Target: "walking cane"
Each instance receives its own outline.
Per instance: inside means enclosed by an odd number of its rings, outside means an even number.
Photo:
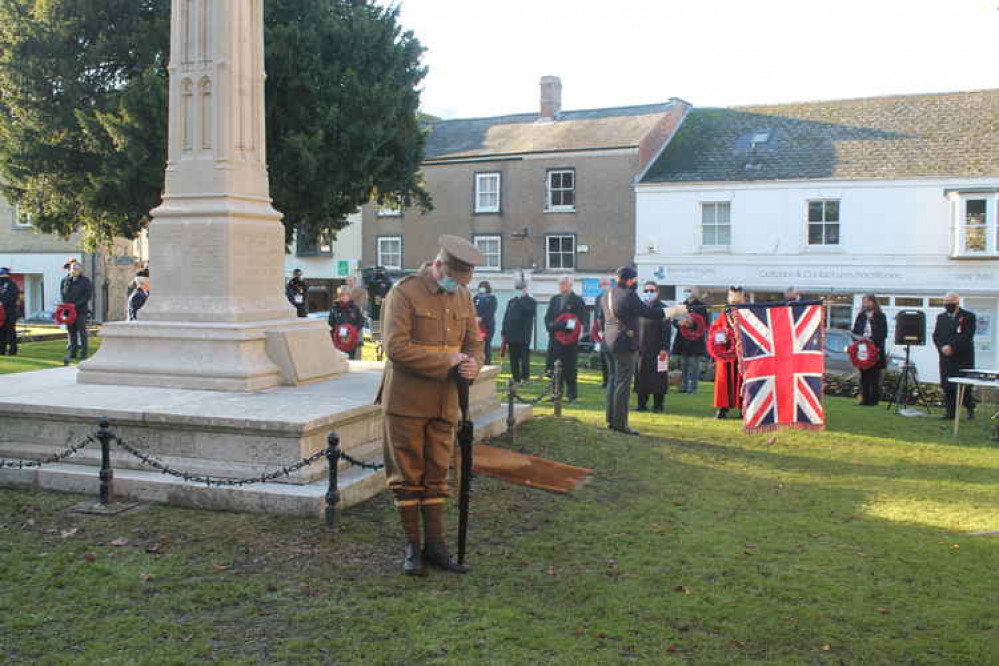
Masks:
[[[466,552],[471,485],[472,471],[472,450],[474,439],[474,428],[473,423],[469,418],[469,381],[465,378],[457,375],[457,386],[461,417],[458,429],[458,443],[461,454],[461,474],[459,500],[458,564],[464,564]]]

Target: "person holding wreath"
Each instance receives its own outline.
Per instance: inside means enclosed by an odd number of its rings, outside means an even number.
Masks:
[[[852,329],[854,335],[873,343],[877,351],[877,362],[867,369],[860,369],[861,396],[859,404],[863,406],[875,406],[879,403],[880,395],[880,384],[882,371],[886,366],[885,344],[887,337],[887,320],[874,294],[865,294],[862,299],[862,308],[855,320]]]
[[[359,306],[353,301],[351,287],[344,285],[338,288],[338,298],[331,308],[328,319],[331,329],[335,346],[341,351],[348,354],[349,360],[356,360],[360,358],[363,345],[363,330],[366,320]]]

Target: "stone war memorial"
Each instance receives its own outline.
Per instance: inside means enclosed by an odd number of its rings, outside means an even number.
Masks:
[[[283,294],[284,227],[270,200],[265,146],[263,0],[175,0],[172,4],[169,79],[169,141],[163,202],[151,212],[150,263],[158,282],[140,321],[105,324],[100,352],[79,366],[0,377],[0,458],[45,459],[94,433],[101,418],[109,419],[117,436],[159,463],[190,474],[225,479],[260,477],[323,451],[330,432],[339,434],[342,449],[358,460],[376,464],[381,458],[382,414],[373,402],[382,375],[382,363],[349,361],[332,346],[326,321],[297,318]],[[211,487],[162,474],[120,448],[111,449],[117,497],[208,508],[313,515],[323,509],[326,470],[322,460],[275,481],[232,488]],[[62,462],[33,468],[0,470],[2,486],[97,493],[100,447],[89,446]],[[500,433],[507,425],[495,391],[496,367],[486,367],[472,387],[472,414],[481,437]],[[384,472],[353,466],[339,474],[342,507],[362,501],[384,489]],[[530,416],[527,407],[517,412],[518,420]]]

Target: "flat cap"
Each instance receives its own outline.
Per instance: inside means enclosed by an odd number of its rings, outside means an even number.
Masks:
[[[616,275],[619,281],[627,281],[633,278],[637,278],[637,271],[630,266],[622,266],[616,270]]]
[[[450,235],[441,235],[438,240],[440,246],[446,257],[446,262],[453,268],[460,271],[470,272],[474,267],[484,263],[484,258],[482,254],[472,243],[461,237]]]
[[[10,268],[6,267],[0,267],[0,276],[6,276],[10,274],[11,270]]]

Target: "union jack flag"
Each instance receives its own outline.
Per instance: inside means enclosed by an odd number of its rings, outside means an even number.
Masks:
[[[737,309],[739,355],[744,378],[743,391],[743,419],[745,432],[764,432],[783,428],[824,429],[825,423],[822,386],[825,367],[823,307],[820,303],[805,302],[790,304],[756,304],[741,306]]]

